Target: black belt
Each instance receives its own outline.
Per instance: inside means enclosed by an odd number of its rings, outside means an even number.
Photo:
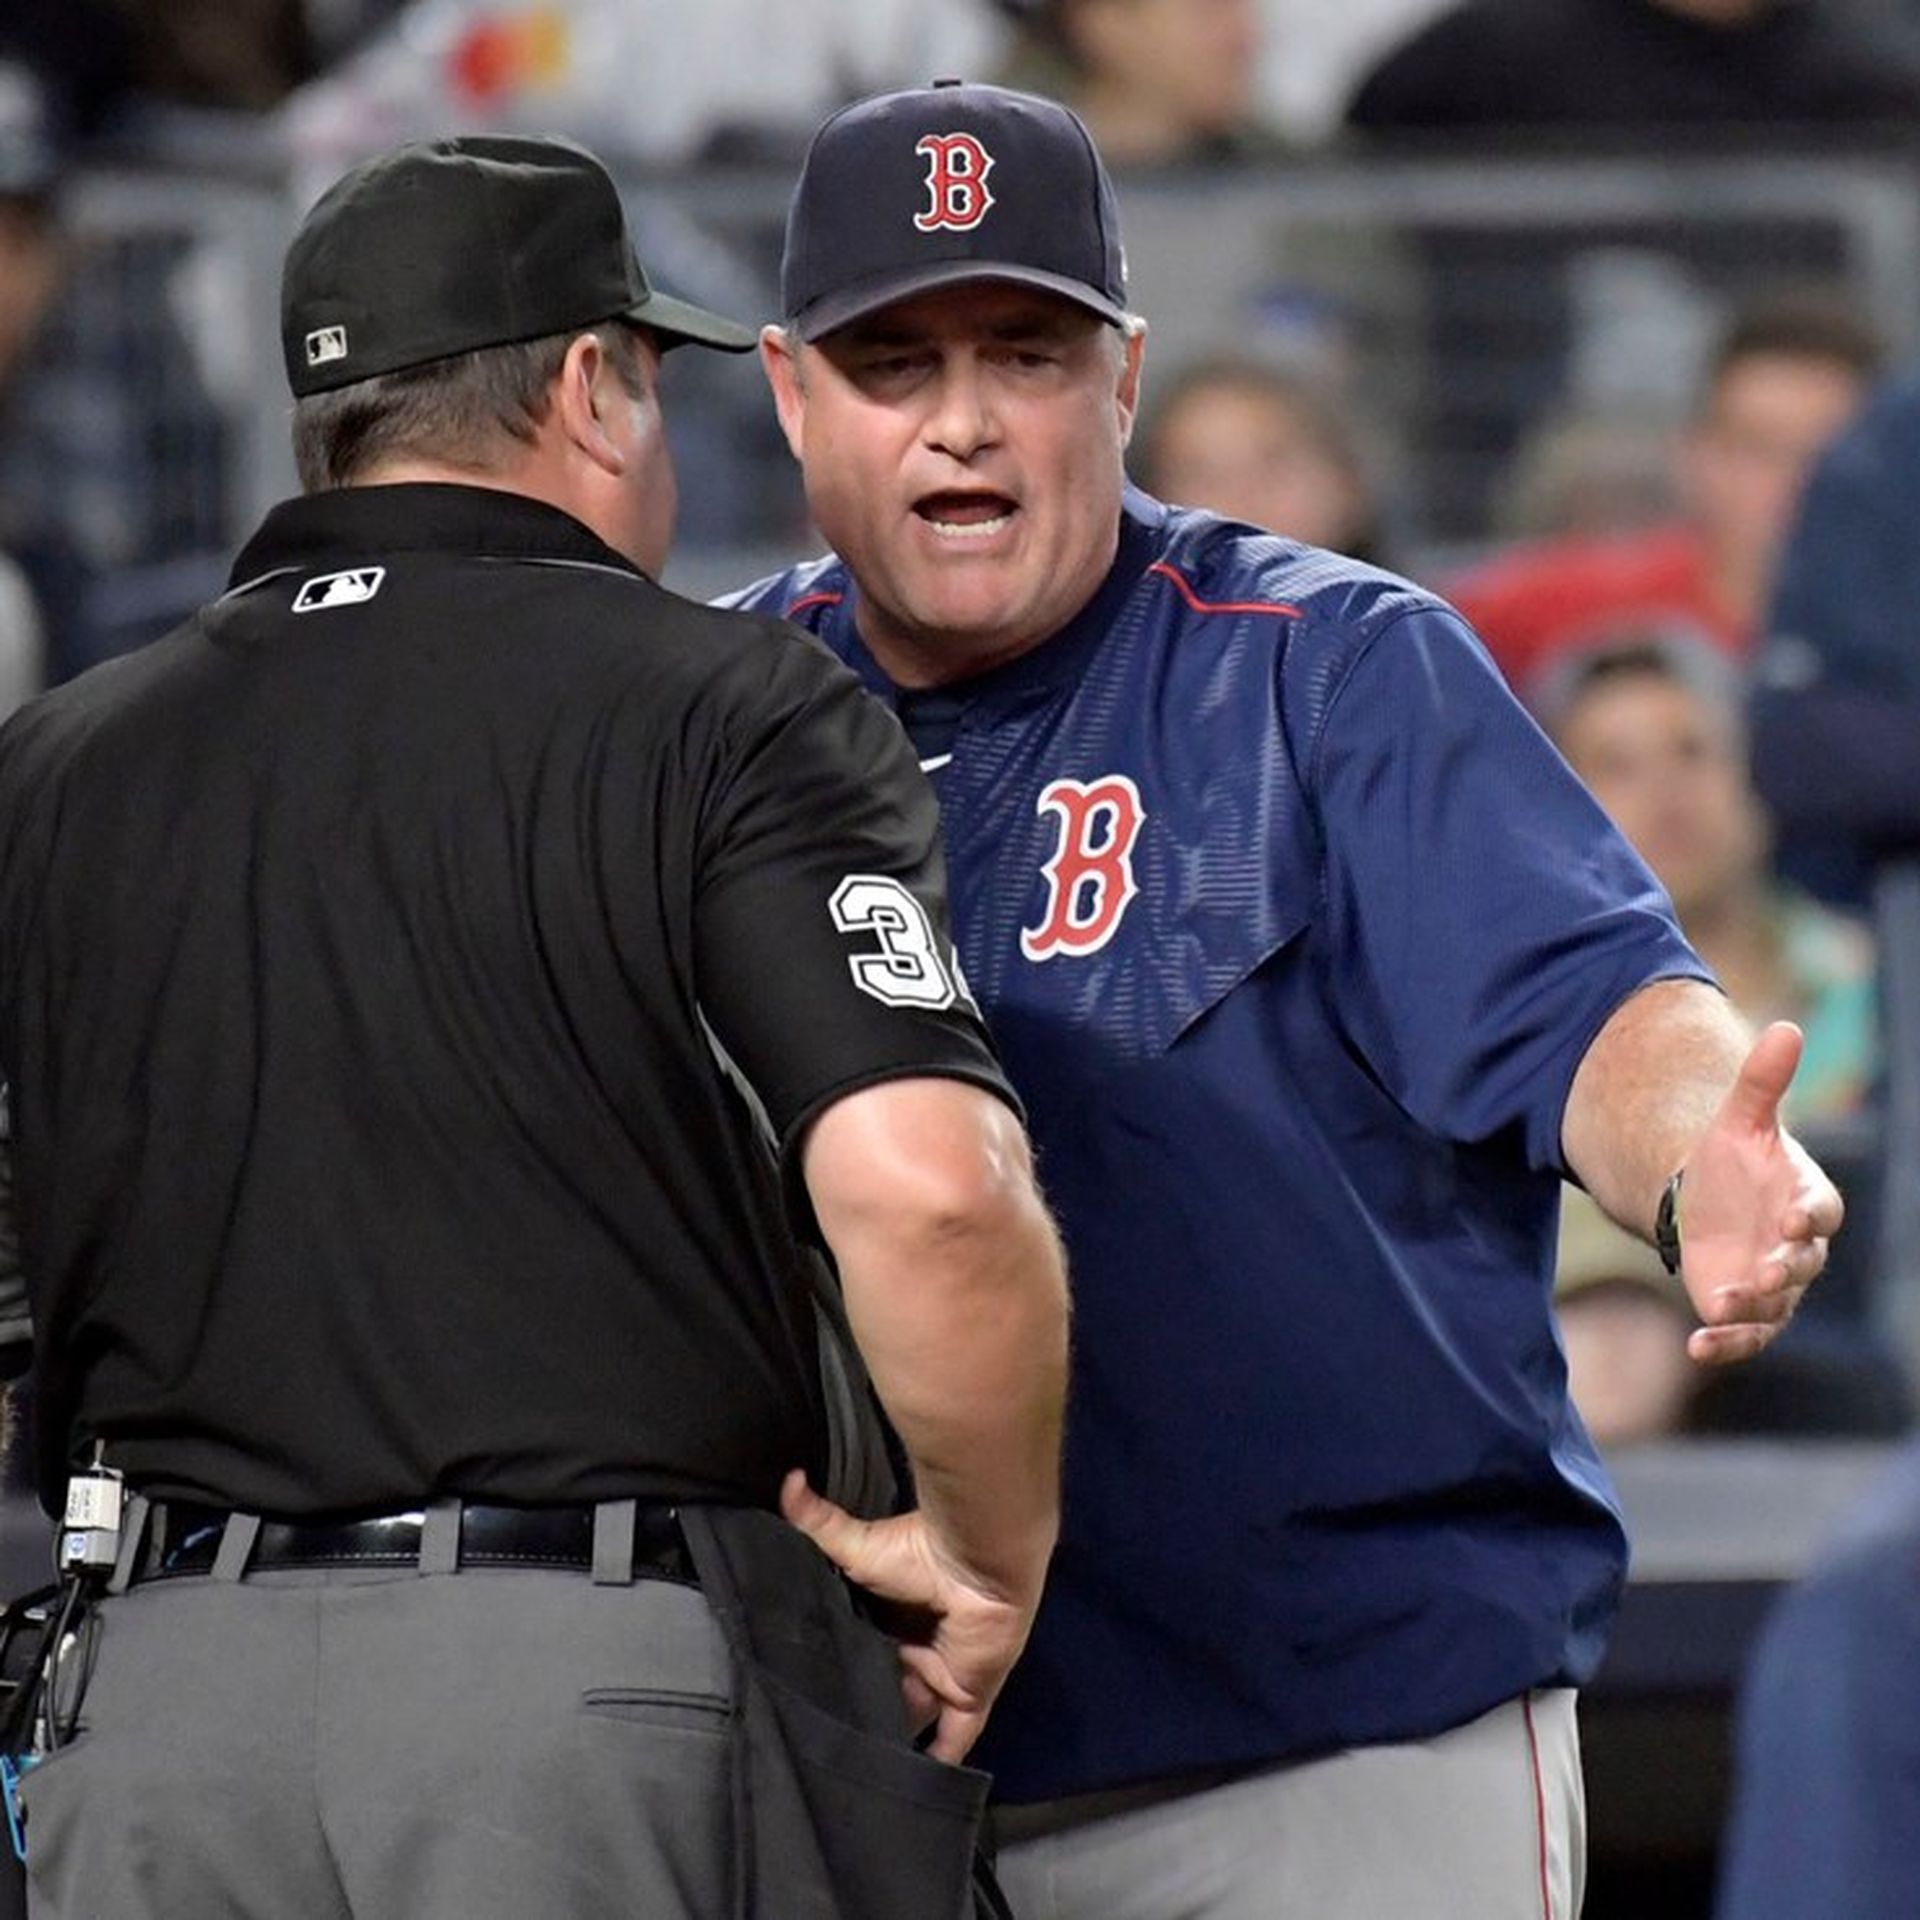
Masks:
[[[595,1510],[592,1506],[516,1507],[463,1502],[459,1517],[459,1564],[469,1566],[575,1569],[593,1568]],[[369,1517],[263,1521],[246,1562],[249,1569],[358,1566],[397,1567],[419,1562],[424,1531],[424,1515],[418,1511]],[[156,1505],[153,1545],[132,1577],[137,1581],[210,1573],[231,1515],[229,1510],[170,1500]],[[641,1503],[635,1513],[632,1573],[637,1578],[697,1583],[674,1507]]]

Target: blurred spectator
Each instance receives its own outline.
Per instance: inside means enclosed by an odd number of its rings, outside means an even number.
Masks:
[[[29,66],[0,52],[0,396],[37,334],[61,280],[62,248],[55,205],[55,191],[60,177],[62,132],[56,121],[54,93]]]
[[[696,7],[669,0],[411,0],[389,26],[287,104],[286,128],[298,158],[320,176],[398,140],[465,131],[562,132],[584,141],[617,163],[679,164],[704,155],[745,158],[796,157],[814,127],[835,105],[860,94],[944,74],[978,77],[995,65],[1008,34],[1007,21],[985,0],[929,7],[920,0],[805,0],[804,4],[769,6],[766,0],[704,0]]]
[[[1920,1858],[1920,1718],[1915,1711],[1915,1675],[1920,1672],[1920,1446],[1907,1448],[1812,1567],[1777,1603],[1750,1656],[1739,1704],[1733,1809],[1721,1858],[1715,1920],[1910,1920],[1916,1909],[1916,1860]]]
[[[1863,904],[1871,892],[1883,939],[1888,1037],[1885,1137],[1880,1173],[1876,1307],[1889,1339],[1920,1376],[1920,1050],[1920,633],[1920,372],[1910,368],[1884,387],[1817,468],[1786,550],[1752,705],[1755,778],[1782,826],[1778,864],[1802,883],[1836,901]]]
[[[1724,656],[1693,638],[1650,636],[1564,658],[1526,689],[1529,703],[1569,763],[1666,887],[1684,932],[1740,1010],[1757,1025],[1791,1018],[1807,1036],[1803,1062],[1785,1104],[1795,1126],[1857,1111],[1871,1092],[1878,1057],[1872,944],[1865,927],[1771,878],[1767,819],[1749,780],[1739,678]]]
[[[134,82],[134,56],[120,0],[7,0],[0,8],[0,59],[23,66],[41,89],[42,127],[56,156],[98,128],[123,101]]]
[[[1561,536],[1601,536],[1645,531],[1671,519],[1680,509],[1675,425],[1663,417],[1597,410],[1562,413],[1538,423],[1517,446],[1493,500],[1493,529],[1497,539],[1509,542]]]
[[[259,111],[275,104],[317,71],[304,0],[112,0],[129,29],[138,92],[149,97],[190,106]]]
[[[53,198],[59,175],[62,131],[56,118],[56,96],[24,62],[0,54],[0,422],[12,381],[43,323],[61,279],[62,245]],[[46,644],[39,592],[28,569],[40,559],[15,500],[0,491],[0,718],[40,689],[46,677]]]
[[[1413,29],[1446,9],[1451,0],[1260,0],[1268,28],[1260,85],[1267,112],[1292,140],[1303,146],[1318,146],[1337,136],[1346,105],[1360,76],[1373,66],[1385,49],[1404,40]]]
[[[1390,51],[1361,82],[1348,109],[1348,125],[1370,135],[1431,135],[1472,129],[1488,133],[1616,137],[1632,131],[1745,130],[1774,141],[1789,127],[1856,130],[1877,123],[1910,128],[1920,117],[1920,39],[1907,22],[1853,0],[1466,0]]]
[[[0,276],[0,546],[27,575],[38,604],[47,680],[57,680],[161,631],[224,570],[228,426],[210,397],[199,346],[209,330],[182,323],[197,288],[192,271],[209,257],[210,222],[193,223],[194,198],[182,195],[180,224],[161,216],[81,237],[68,215],[68,182],[89,134],[113,123],[135,73],[105,0],[10,0],[0,22]]]
[[[0,11],[0,405],[4,401],[63,281],[66,249],[59,214],[59,195],[75,148],[122,102],[132,82],[132,52],[111,0],[6,0]]]
[[[1256,90],[1264,27],[1259,0],[999,0],[1002,10],[1019,20],[1021,31],[999,77],[1009,85],[1052,95],[1073,107],[1085,121],[1109,165],[1120,167],[1214,163],[1268,157],[1285,150],[1279,134],[1261,119]]]
[[[1652,634],[1559,660],[1526,689],[1532,708],[1575,770],[1667,888],[1685,933],[1741,1011],[1757,1024],[1784,1017],[1802,1026],[1807,1047],[1785,1110],[1795,1128],[1817,1132],[1859,1114],[1876,1088],[1881,1065],[1872,944],[1864,924],[1826,908],[1770,875],[1768,823],[1748,777],[1739,676],[1726,657],[1697,638]],[[1586,1259],[1605,1246],[1639,1294],[1612,1291],[1585,1305],[1579,1330],[1583,1364],[1606,1385],[1610,1419],[1666,1404],[1690,1431],[1892,1434],[1910,1421],[1910,1394],[1896,1362],[1864,1325],[1875,1278],[1869,1175],[1848,1185],[1852,1216],[1823,1289],[1786,1339],[1737,1380],[1724,1373],[1691,1377],[1682,1406],[1673,1408],[1658,1368],[1631,1386],[1663,1321],[1646,1295],[1650,1270],[1597,1225],[1586,1232]]]
[[[0,151],[0,393],[32,343],[60,281],[61,242],[49,194],[8,169],[5,153]],[[6,125],[22,82],[22,70],[0,63],[0,146],[7,140]]]
[[[1143,487],[1167,502],[1206,508],[1316,546],[1372,561],[1379,560],[1379,508],[1356,428],[1320,384],[1303,375],[1247,356],[1222,354],[1191,361],[1158,388],[1133,442],[1132,464]]]
[[[1533,709],[1575,770],[1667,888],[1686,934],[1742,1012],[1757,1023],[1792,1018],[1806,1033],[1806,1054],[1787,1103],[1790,1121],[1801,1130],[1857,1113],[1870,1092],[1879,1068],[1873,958],[1867,930],[1770,878],[1767,822],[1748,778],[1738,675],[1724,655],[1696,638],[1654,635],[1560,659],[1526,689]],[[1888,1434],[1904,1431],[1912,1409],[1899,1369],[1846,1311],[1813,1311],[1741,1380],[1698,1372],[1684,1354],[1692,1316],[1653,1255],[1571,1190],[1565,1197],[1558,1296],[1575,1400],[1600,1445],[1620,1445],[1670,1432]],[[1836,1243],[1836,1277],[1852,1292],[1873,1246],[1862,1221],[1858,1239]]]
[[[401,0],[7,0],[0,43],[58,85],[74,103],[77,129],[89,132],[130,109],[154,104],[255,113],[277,104],[396,11]]]
[[[1596,1444],[1606,1451],[1682,1436],[1887,1439],[1906,1433],[1913,1421],[1911,1394],[1897,1364],[1863,1331],[1807,1312],[1766,1352],[1742,1370],[1698,1368],[1687,1353],[1687,1337],[1698,1323],[1683,1290],[1647,1244],[1614,1224],[1585,1193],[1569,1185],[1563,1191],[1554,1299],[1573,1403]]]
[[[307,34],[317,71],[324,71],[386,24],[405,6],[407,0],[304,0],[303,8]]]
[[[1681,1432],[1700,1376],[1685,1347],[1696,1320],[1684,1290],[1648,1244],[1613,1223],[1586,1193],[1569,1185],[1564,1190],[1555,1277],[1555,1302],[1568,1369],[1570,1395],[1594,1442],[1605,1452]]]
[[[1447,589],[1517,687],[1554,656],[1632,621],[1691,625],[1733,655],[1747,652],[1757,631],[1784,538],[1810,464],[1853,415],[1876,372],[1882,350],[1878,335],[1851,301],[1822,288],[1772,294],[1737,311],[1708,359],[1697,409],[1680,442],[1677,487],[1683,512],[1665,523],[1628,536],[1547,540],[1504,550],[1450,582]]]
[[[1907,370],[1886,384],[1817,467],[1783,557],[1767,643],[1757,663],[1753,712],[1755,778],[1794,845],[1793,870],[1836,898],[1859,898],[1872,863],[1920,855],[1920,511],[1920,370]]]

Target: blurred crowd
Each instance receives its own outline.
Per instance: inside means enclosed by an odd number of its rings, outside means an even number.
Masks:
[[[248,421],[269,391],[239,363],[215,216],[195,196],[205,178],[244,179],[294,217],[313,183],[393,139],[483,126],[574,133],[629,171],[687,183],[685,224],[645,239],[694,295],[767,314],[774,214],[805,133],[838,99],[943,73],[1008,80],[1075,105],[1142,210],[1138,297],[1160,341],[1132,471],[1146,489],[1415,575],[1455,601],[1545,730],[1666,885],[1687,933],[1745,1012],[1800,1021],[1809,1040],[1793,1116],[1849,1185],[1854,1221],[1801,1325],[1750,1378],[1703,1388],[1686,1360],[1687,1305],[1654,1259],[1570,1191],[1559,1281],[1576,1398],[1604,1447],[1701,1432],[1895,1438],[1911,1426],[1917,1362],[1889,1305],[1909,1167],[1886,1168],[1889,1082],[1920,1074],[1919,1040],[1887,1017],[1872,901],[1920,849],[1920,301],[1920,260],[1826,218],[1777,171],[1785,157],[1855,163],[1920,206],[1920,6],[1905,0],[843,0],[708,0],[692,9],[657,0],[8,0],[0,16],[0,711],[158,633],[214,586],[229,534],[263,505]],[[696,369],[679,410],[692,591],[707,547],[716,583],[751,575],[741,553],[792,556],[810,537],[768,409],[748,378]],[[1619,165],[1673,170],[1651,213],[1625,218],[1603,191]],[[1754,197],[1730,197],[1713,161],[1756,167]]]

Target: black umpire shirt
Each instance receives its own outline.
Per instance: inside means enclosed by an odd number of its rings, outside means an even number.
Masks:
[[[408,1505],[439,1492],[534,1504],[636,1496],[770,1503],[785,1469],[821,1469],[825,1440],[797,1176],[777,1163],[825,1101],[898,1074],[959,1075],[1011,1098],[952,964],[934,804],[897,724],[815,645],[778,623],[700,607],[661,590],[569,516],[515,494],[416,484],[328,493],[279,506],[240,557],[230,592],[166,639],[55,690],[0,731],[0,1061],[11,1088],[20,1227],[34,1322],[41,1492],[49,1504],[97,1437],[135,1485],[284,1515]]]

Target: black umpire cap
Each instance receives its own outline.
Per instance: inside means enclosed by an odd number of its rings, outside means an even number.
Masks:
[[[471,136],[408,144],[357,165],[329,189],[308,214],[288,251],[282,279],[282,349],[292,393],[299,398],[476,349],[519,342],[619,318],[647,327],[666,348],[685,342],[742,352],[756,342],[752,329],[661,293],[651,286],[634,249],[618,190],[604,166],[584,148],[558,137]]]

